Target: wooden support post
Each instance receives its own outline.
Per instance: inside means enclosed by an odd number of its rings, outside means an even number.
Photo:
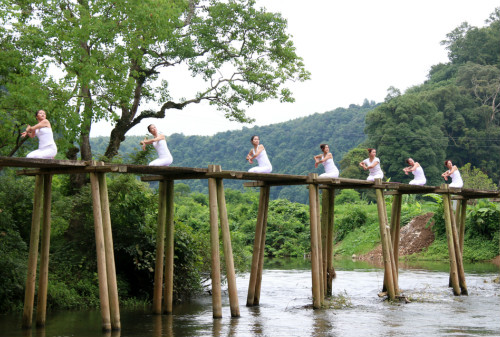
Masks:
[[[402,199],[402,194],[394,195],[393,200],[391,212],[391,239],[393,246],[393,252],[395,268],[396,273],[395,277],[396,281],[398,279],[399,269],[398,267],[399,265],[398,261],[399,255],[400,227],[400,222]]]
[[[455,246],[453,236],[451,219],[452,215],[450,204],[450,194],[443,194],[443,204],[445,221],[447,242],[448,243],[450,263],[450,279],[452,288],[455,295],[460,295],[460,289],[458,277],[457,264],[455,250]],[[449,187],[444,183],[441,188],[445,189]]]
[[[255,288],[258,270],[260,250],[262,230],[264,213],[264,203],[266,187],[260,187],[260,193],[258,209],[256,227],[255,232],[253,252],[250,273],[249,285],[248,289],[246,306],[254,306]]]
[[[42,175],[36,175],[35,181],[34,196],[32,219],[29,250],[28,267],[25,294],[22,323],[22,327],[27,329],[31,328],[35,290],[36,274],[38,254],[38,250],[40,235],[40,218],[42,209],[43,187],[44,183]]]
[[[44,183],[43,210],[42,238],[41,245],[40,268],[37,311],[36,325],[39,327],[45,326],[46,318],[47,291],[48,287],[48,271],[49,263],[50,241],[51,219],[51,199],[52,175],[43,175]]]
[[[459,236],[460,250],[463,256],[464,241],[464,237],[466,220],[466,212],[468,199],[462,199],[461,202],[460,213],[461,213],[460,217],[460,221],[457,223],[459,226]]]
[[[153,314],[162,314],[162,299],[163,279],[164,257],[165,228],[166,216],[166,190],[165,181],[161,180],[159,183],[158,196],[158,215],[156,237],[156,246],[155,269],[154,282],[153,303],[152,310]]]
[[[211,264],[212,294],[213,318],[222,318],[221,288],[220,263],[219,241],[218,224],[218,216],[217,193],[216,178],[208,178],[209,198],[210,220],[210,232],[211,254]],[[209,165],[209,171],[214,171],[214,165]]]
[[[265,246],[267,226],[268,211],[269,205],[270,190],[270,186],[265,186],[265,194],[263,214],[262,232],[260,236],[261,240],[260,246],[259,248],[260,250],[255,288],[254,305],[260,305],[260,297],[262,278],[264,261],[265,253]]]
[[[326,241],[327,249],[327,295],[332,295],[332,282],[336,275],[335,270],[333,266],[333,248],[334,226],[334,209],[335,191],[333,188],[329,188],[328,198],[328,202],[327,209],[328,207],[327,228],[327,243]]]
[[[99,181],[99,189],[101,204],[101,209],[103,221],[103,229],[106,259],[106,270],[109,298],[110,308],[111,326],[112,330],[120,330],[121,326],[119,306],[119,301],[114,254],[114,248],[112,236],[112,227],[109,206],[108,192],[105,173],[96,173]]]
[[[323,259],[322,238],[321,215],[320,205],[321,206],[319,195],[319,185],[315,185],[317,192],[315,193],[316,197],[316,203],[317,211],[316,209],[317,223],[317,232],[318,240],[317,238],[318,246],[318,256],[320,284],[320,297],[321,305],[323,305],[325,296],[325,290],[326,286],[323,271]]]
[[[312,286],[313,308],[317,309],[321,307],[321,282],[320,271],[321,267],[319,259],[318,225],[317,206],[317,200],[318,186],[314,184],[310,184],[309,187],[310,219],[311,243],[311,258],[312,280]],[[316,178],[317,174],[310,173],[309,176],[311,178]]]
[[[453,215],[452,210],[450,215],[452,233],[455,250],[457,269],[459,284],[461,291],[461,295],[468,295],[467,285],[466,285],[464,268],[463,265],[462,253],[461,251],[459,237],[457,229],[456,218],[451,215]],[[452,209],[451,198],[448,198],[449,206],[451,211]]]
[[[166,251],[165,274],[165,284],[164,307],[164,313],[169,314],[173,314],[173,288],[174,266],[174,237],[175,233],[174,222],[174,181],[169,179],[166,183]]]
[[[236,280],[232,250],[230,231],[228,222],[224,188],[222,179],[216,179],[217,189],[217,198],[219,210],[219,216],[222,234],[224,254],[226,266],[226,268],[230,306],[231,316],[234,317],[239,317],[240,313],[237,292]]]
[[[392,263],[393,265],[393,260],[390,252],[391,250],[390,238],[388,237],[387,222],[387,217],[385,207],[385,202],[382,189],[376,189],[377,203],[380,230],[382,247],[383,258],[385,274],[384,273],[385,286],[387,290],[389,298],[394,301],[396,295],[396,291],[394,281],[393,270]]]
[[[321,225],[321,233],[322,255],[323,259],[322,260],[322,281],[324,285],[324,295],[328,294],[327,293],[328,274],[327,259],[328,254],[327,249],[328,222],[329,206],[329,190],[325,188],[322,192],[321,209],[321,217],[320,221]]]
[[[109,301],[109,296],[107,280],[106,257],[102,217],[102,212],[99,187],[99,181],[96,173],[90,173],[91,188],[93,207],[94,223],[96,246],[99,287],[100,304],[102,321],[102,328],[105,332],[111,330],[111,323]]]

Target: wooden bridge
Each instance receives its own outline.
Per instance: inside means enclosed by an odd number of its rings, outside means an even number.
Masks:
[[[431,186],[419,186],[397,183],[338,178],[318,178],[317,174],[302,175],[264,174],[235,171],[223,171],[219,165],[211,165],[207,168],[159,167],[62,160],[52,160],[0,157],[0,167],[21,167],[17,174],[35,176],[35,187],[24,307],[22,324],[24,328],[31,328],[33,311],[41,218],[42,224],[40,267],[36,321],[37,326],[45,326],[51,218],[51,188],[52,174],[63,174],[89,173],[91,183],[102,321],[102,330],[117,330],[121,328],[109,205],[105,173],[114,173],[143,175],[142,181],[159,181],[159,203],[153,307],[154,314],[171,314],[173,309],[174,221],[174,181],[182,179],[207,179],[209,190],[212,296],[213,318],[222,317],[219,245],[219,220],[221,229],[226,267],[231,317],[240,316],[223,182],[224,178],[246,180],[243,186],[260,188],[260,194],[247,302],[247,306],[259,305],[262,276],[270,187],[282,185],[307,185],[309,190],[313,308],[321,308],[327,295],[331,295],[333,278],[334,192],[339,189],[376,189],[384,267],[384,290],[390,299],[394,299],[399,295],[398,274],[398,261],[400,217],[403,194],[437,193],[443,196],[444,213],[450,260],[450,282],[454,295],[468,295],[462,258],[467,200],[481,198],[499,198],[499,191],[490,191],[450,188],[444,184],[439,187]],[[393,196],[390,225],[387,214],[384,194]],[[451,203],[451,198],[461,200],[454,215]],[[320,209],[319,190],[323,190]]]

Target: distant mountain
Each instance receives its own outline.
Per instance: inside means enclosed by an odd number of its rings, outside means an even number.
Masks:
[[[337,167],[344,154],[365,140],[364,128],[366,113],[378,105],[366,100],[362,106],[351,104],[348,109],[340,108],[324,113],[319,113],[285,122],[265,126],[245,127],[241,130],[216,133],[214,136],[185,136],[181,134],[173,134],[167,137],[167,142],[174,159],[172,166],[199,167],[206,167],[211,164],[220,164],[224,170],[247,171],[251,166],[244,159],[251,147],[250,139],[252,135],[259,135],[261,142],[265,147],[272,164],[274,173],[295,174],[307,174],[312,172],[323,173],[323,168],[314,168],[313,156],[322,152],[318,146],[322,143],[329,144]],[[271,198],[286,198],[292,201],[307,202],[308,197],[307,190],[302,186],[272,187],[271,192]],[[133,155],[140,151],[139,141],[144,137],[138,136],[128,136],[122,144],[119,154],[124,162],[131,162]],[[91,138],[91,146],[95,157],[104,154],[108,138],[104,137]],[[207,191],[206,182],[196,181],[186,181],[192,190]],[[241,181],[225,181],[225,186],[237,189],[243,189]]]

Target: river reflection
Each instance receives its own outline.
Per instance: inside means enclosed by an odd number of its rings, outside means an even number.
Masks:
[[[383,284],[383,270],[366,262],[352,261],[335,261],[337,276],[333,284],[334,295],[338,298],[344,297],[349,305],[336,309],[313,310],[311,304],[311,276],[309,262],[301,260],[268,260],[263,275],[260,307],[244,307],[249,274],[237,276],[237,284],[241,318],[231,318],[227,293],[223,293],[223,319],[212,319],[212,304],[210,296],[204,296],[175,306],[173,315],[151,315],[149,309],[121,311],[122,331],[105,333],[100,331],[100,311],[49,312],[47,319],[47,327],[21,330],[21,314],[13,316],[0,316],[0,337],[97,336],[116,337],[225,336],[500,336],[500,286],[492,281],[498,274],[498,268],[493,265],[466,265],[466,277],[470,296],[453,296],[448,284],[448,263],[427,265],[423,264],[404,265],[400,272],[399,283],[402,291],[412,303],[390,303],[381,299],[377,295]]]

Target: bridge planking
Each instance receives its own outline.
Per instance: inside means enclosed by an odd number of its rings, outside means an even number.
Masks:
[[[206,168],[180,167],[167,167],[109,163],[94,161],[37,159],[27,158],[0,157],[0,167],[18,167],[23,169],[16,171],[18,175],[60,174],[97,173],[124,173],[142,175],[141,180],[146,181],[181,180],[192,179],[206,179],[210,178],[223,179],[243,180],[246,187],[303,185],[318,184],[320,188],[351,189],[385,189],[385,195],[408,194],[426,194],[430,193],[443,194],[453,194],[455,199],[500,198],[499,190],[490,190],[447,188],[443,188],[435,186],[418,186],[395,182],[383,182],[376,184],[370,181],[345,178],[323,178],[319,177],[311,178],[311,176],[273,173],[255,173],[243,171],[223,170],[219,172],[211,172]]]

